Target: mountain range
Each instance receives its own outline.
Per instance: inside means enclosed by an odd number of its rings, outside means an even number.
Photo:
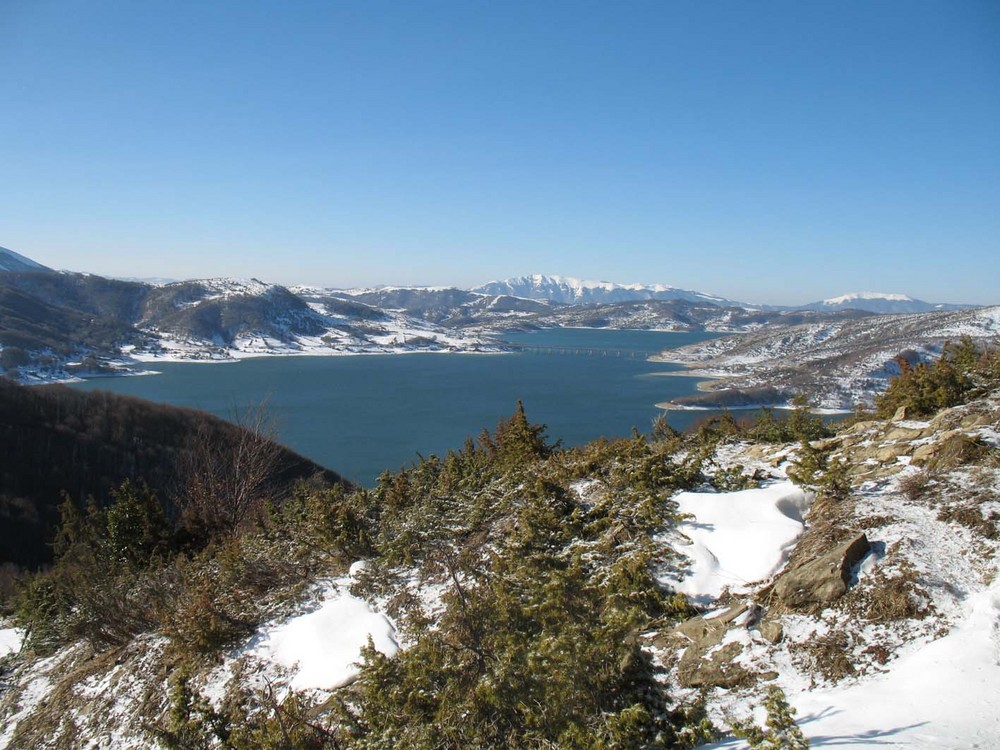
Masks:
[[[55,271],[12,251],[0,247],[0,371],[24,382],[59,380],[78,375],[119,374],[140,363],[165,359],[218,360],[270,355],[328,355],[417,351],[503,351],[510,347],[502,341],[503,331],[559,327],[580,327],[740,333],[782,330],[797,326],[836,326],[876,315],[954,310],[963,306],[928,303],[901,294],[851,294],[797,307],[753,305],[699,292],[667,286],[585,281],[571,277],[534,275],[492,282],[467,290],[450,287],[385,287],[358,289],[324,289],[306,286],[288,288],[254,279],[207,279],[159,283],[110,279],[92,274]]]
[[[743,302],[695,291],[658,284],[620,284],[604,281],[586,281],[571,277],[541,275],[537,274],[498,281],[492,281],[471,290],[483,294],[501,294],[522,298],[570,305],[615,303],[650,300],[667,301],[680,300],[688,302],[713,304],[722,307],[768,310],[817,310],[822,311],[850,309],[882,314],[923,312],[946,309],[961,309],[971,306],[945,303],[930,303],[901,294],[891,294],[870,292],[852,293],[829,299],[797,306],[762,305]]]

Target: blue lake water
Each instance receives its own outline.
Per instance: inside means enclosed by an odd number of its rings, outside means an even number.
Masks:
[[[87,390],[102,389],[171,404],[199,408],[229,419],[250,405],[265,401],[283,443],[353,481],[370,485],[380,472],[412,463],[418,455],[443,454],[511,413],[520,399],[531,421],[548,424],[548,436],[573,446],[602,436],[627,436],[634,426],[645,433],[659,411],[654,404],[695,391],[696,379],[665,374],[682,370],[676,365],[647,362],[647,355],[708,338],[712,334],[578,329],[555,329],[508,336],[508,340],[524,346],[525,351],[507,354],[418,354],[333,357],[284,357],[251,359],[227,364],[157,363],[149,366],[161,375],[91,380],[75,386]],[[670,412],[670,423],[681,430],[703,414]]]

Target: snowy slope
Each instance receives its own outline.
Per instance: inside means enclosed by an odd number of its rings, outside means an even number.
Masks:
[[[691,566],[680,579],[667,579],[667,583],[699,604],[706,604],[719,597],[726,586],[736,591],[751,583],[767,579],[777,573],[788,558],[788,553],[804,530],[803,516],[812,500],[811,494],[786,480],[763,488],[724,493],[684,492],[674,498],[680,512],[690,517],[679,525],[677,530],[688,540],[677,547],[692,560]]]
[[[947,411],[928,422],[866,422],[833,441],[834,454],[849,457],[854,468],[854,490],[835,508],[835,528],[864,530],[873,549],[858,565],[848,593],[814,615],[778,611],[770,615],[769,587],[760,587],[746,598],[764,606],[764,618],[783,624],[783,637],[768,642],[753,621],[740,623],[728,632],[723,643],[739,644],[742,653],[734,661],[783,689],[813,747],[859,746],[915,750],[1000,748],[1000,546],[996,532],[1000,516],[1000,467],[990,462],[937,473],[922,495],[911,492],[908,483],[921,472],[914,464],[922,449],[959,431],[997,449],[1000,439],[995,427],[1000,417],[1000,404],[995,399]],[[744,717],[752,713],[760,698],[753,689],[709,690],[709,712],[723,725],[729,716]],[[889,615],[877,606],[903,575],[912,581],[908,595],[913,608],[907,616]],[[707,543],[712,544],[715,518],[709,506],[704,513],[695,507],[690,524],[703,524]],[[737,448],[726,460],[773,466],[781,455],[741,454]],[[812,544],[828,532],[823,524],[831,520],[806,516],[806,524],[815,528]],[[993,523],[974,524],[953,513],[959,507]],[[731,739],[710,747],[746,750],[747,743]],[[829,672],[823,666],[842,664],[845,657],[849,667]],[[860,458],[881,452],[885,459]],[[741,546],[750,545],[753,534],[748,533]]]
[[[707,377],[721,378],[716,387],[745,389],[765,386],[802,391],[811,396],[820,407],[852,409],[857,403],[867,403],[887,386],[888,378],[899,372],[894,359],[905,352],[911,358],[928,359],[936,356],[943,344],[966,334],[983,343],[991,343],[1000,331],[1000,306],[952,311],[939,311],[915,314],[870,316],[854,320],[826,321],[779,328],[766,328],[747,334],[716,339],[665,352],[661,359],[688,365]]]

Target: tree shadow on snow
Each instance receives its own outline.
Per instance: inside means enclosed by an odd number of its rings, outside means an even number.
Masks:
[[[797,719],[797,723],[808,737],[811,747],[831,747],[856,745],[863,746],[873,746],[894,744],[893,737],[902,732],[929,724],[930,722],[924,721],[888,729],[872,729],[854,734],[834,735],[811,735],[808,730],[808,723],[843,712],[842,710],[829,707],[820,712],[803,716]]]

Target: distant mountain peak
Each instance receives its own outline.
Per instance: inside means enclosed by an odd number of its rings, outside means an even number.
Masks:
[[[37,262],[6,248],[0,247],[0,272],[44,271],[51,271],[51,269]]]
[[[917,299],[905,294],[874,292],[856,292],[842,295],[803,306],[803,309],[821,310],[854,309],[880,314],[929,312],[935,310],[952,310],[963,309],[974,306],[945,303],[932,303]]]
[[[591,281],[569,276],[538,274],[493,281],[470,290],[477,293],[508,296],[566,304],[586,304],[609,303],[649,300],[672,300],[676,299],[722,306],[747,306],[740,303],[713,295],[661,284],[622,284],[606,281]]]
[[[904,302],[918,302],[919,300],[904,294],[900,294],[876,292],[855,292],[823,300],[823,303],[833,305],[840,305],[848,302],[860,300],[880,300]]]

